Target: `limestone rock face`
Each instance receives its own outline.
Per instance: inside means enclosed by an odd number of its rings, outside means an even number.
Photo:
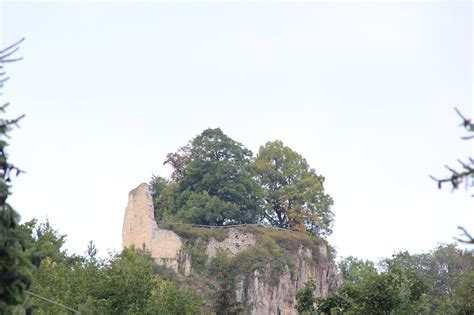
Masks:
[[[228,229],[228,234],[227,238],[220,242],[212,238],[209,242],[206,249],[206,253],[207,257],[211,258],[215,257],[219,250],[224,250],[228,252],[232,256],[234,256],[241,251],[248,249],[254,246],[256,242],[256,239],[254,235],[248,233],[244,233],[235,228]]]
[[[250,314],[255,315],[277,314],[284,315],[296,315],[295,300],[296,289],[291,278],[291,274],[288,268],[280,275],[278,283],[274,284],[270,284],[266,279],[265,275],[256,269],[247,284],[245,284],[245,280],[240,280],[237,297],[237,300],[247,305],[251,306],[248,310]]]
[[[292,253],[292,258],[295,263],[295,268],[293,277],[288,265],[276,282],[272,283],[263,271],[256,270],[249,276],[239,275],[236,279],[236,290],[235,295],[236,301],[242,303],[245,309],[245,314],[258,315],[297,315],[296,306],[296,291],[304,286],[305,281],[313,280],[316,286],[314,294],[318,297],[324,297],[341,285],[342,281],[337,272],[336,264],[328,258],[327,247],[326,243],[321,243],[314,252],[302,245]],[[246,233],[236,228],[229,228],[227,237],[222,242],[211,238],[205,251],[209,261],[221,250],[227,251],[233,257],[242,251],[250,249],[256,245],[257,236],[251,233]]]
[[[165,265],[176,271],[178,270],[178,259],[182,246],[182,242],[179,236],[174,232],[167,230],[159,229],[154,218],[154,212],[153,203],[147,183],[143,183],[129,192],[128,204],[126,208],[122,233],[123,247],[129,247],[133,245],[138,248],[144,248],[149,251],[156,261]]]
[[[319,248],[318,258],[314,257],[310,249],[301,246],[293,258],[296,264],[295,277],[292,277],[290,270],[287,267],[284,272],[280,274],[278,281],[272,284],[263,273],[257,270],[249,277],[237,279],[236,294],[236,300],[248,306],[248,313],[254,315],[270,315],[274,314],[285,315],[297,315],[296,307],[296,291],[304,286],[305,282],[311,279],[316,283],[315,294],[318,297],[325,297],[343,283],[338,273],[334,262],[327,259],[327,252],[326,247],[323,243]],[[320,261],[316,264],[310,263],[316,259]]]
[[[307,281],[311,279],[316,283],[315,296],[324,297],[331,291],[340,286],[342,282],[333,260],[328,257],[327,245],[324,241],[315,248],[311,249],[301,245],[288,252],[294,263],[295,268],[290,271],[288,267],[274,280],[269,282],[269,276],[265,273],[268,268],[264,268],[245,275],[237,275],[235,281],[235,299],[244,306],[245,314],[260,315],[274,314],[283,315],[297,315],[295,298],[296,292]],[[123,238],[123,247],[129,247],[133,245],[139,248],[145,247],[155,259],[157,263],[172,268],[176,273],[187,276],[196,271],[192,270],[191,256],[184,248],[185,238],[181,239],[175,232],[158,228],[154,218],[154,212],[152,198],[147,184],[143,183],[136,188],[130,191],[128,203],[125,214],[122,234]],[[211,237],[208,241],[206,247],[201,249],[207,256],[207,266],[220,250],[226,251],[232,256],[236,256],[242,251],[248,250],[257,245],[259,235],[237,228],[227,228],[227,237],[221,241]],[[208,277],[206,274],[196,275],[195,282],[200,277]],[[193,246],[191,241],[187,246]]]

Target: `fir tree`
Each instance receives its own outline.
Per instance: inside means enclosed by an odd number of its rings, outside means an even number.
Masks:
[[[9,161],[6,149],[8,145],[8,134],[15,126],[16,128],[23,115],[14,119],[0,118],[0,313],[8,313],[9,309],[24,302],[25,298],[25,290],[30,286],[30,272],[32,265],[30,258],[25,253],[25,240],[24,235],[18,227],[19,218],[19,214],[8,204],[7,199],[10,193],[10,184],[12,176],[17,176],[21,171]],[[0,90],[8,79],[4,70],[4,65],[21,59],[12,57],[15,52],[19,49],[19,45],[23,39],[0,51]],[[6,107],[10,104],[6,103],[0,107],[0,113],[4,115]]]

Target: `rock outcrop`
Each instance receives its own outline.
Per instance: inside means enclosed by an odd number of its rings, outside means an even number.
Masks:
[[[227,237],[223,240],[219,241],[213,238],[208,242],[206,249],[206,255],[210,258],[215,257],[218,251],[223,250],[227,252],[232,256],[234,256],[243,250],[251,248],[255,245],[256,239],[254,235],[247,233],[243,233],[235,228],[229,228]]]
[[[296,314],[295,306],[296,302],[296,289],[303,287],[305,282],[311,279],[316,283],[315,293],[316,297],[323,297],[343,283],[337,272],[335,263],[328,258],[327,247],[325,243],[320,243],[315,251],[301,245],[291,255],[296,267],[293,276],[288,266],[279,276],[278,282],[272,283],[262,271],[256,270],[249,276],[238,276],[236,280],[236,301],[242,303],[247,306],[248,313],[253,315],[266,314],[278,314],[285,315]],[[240,252],[250,249],[256,245],[257,238],[255,234],[242,232],[237,228],[229,228],[227,237],[221,241],[211,239],[207,245],[206,252],[209,260],[213,258],[218,251],[224,250],[231,256],[235,256]]]
[[[280,241],[293,236],[292,232],[284,231],[275,231],[262,228],[248,229],[236,227],[218,231],[224,232],[224,236],[216,237],[208,231],[212,229],[200,228],[204,236],[198,248],[192,246],[197,246],[195,235],[193,242],[186,238],[190,232],[182,233],[182,237],[173,231],[159,228],[154,219],[154,213],[152,200],[147,183],[143,183],[135,189],[130,192],[123,225],[123,246],[128,247],[133,245],[140,248],[144,247],[151,252],[157,263],[171,268],[180,275],[186,278],[192,272],[196,281],[210,281],[205,269],[219,251],[225,251],[232,257],[236,257],[242,253],[250,251],[258,246],[263,234],[269,231],[280,236]],[[269,277],[273,256],[266,264],[235,276],[235,301],[241,304],[244,314],[262,315],[269,314],[291,315],[297,313],[295,307],[295,297],[297,289],[302,287],[306,281],[311,279],[316,283],[315,295],[319,297],[325,296],[341,284],[341,280],[337,272],[334,261],[328,255],[326,242],[321,240],[308,246],[308,242],[301,242],[296,246],[287,246],[284,254],[291,258],[292,266],[286,265],[279,273],[276,280]],[[201,268],[200,275],[191,268],[193,264],[193,256],[197,253],[206,260]],[[203,287],[202,283],[195,287]]]

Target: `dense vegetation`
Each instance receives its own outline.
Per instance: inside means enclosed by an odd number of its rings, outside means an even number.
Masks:
[[[180,286],[167,275],[163,271],[147,253],[133,248],[126,249],[119,253],[111,254],[105,259],[98,259],[97,251],[91,241],[85,255],[69,255],[62,249],[65,239],[46,223],[37,225],[36,221],[31,221],[19,226],[28,242],[27,247],[43,252],[44,258],[39,268],[35,268],[31,275],[31,291],[34,295],[26,301],[25,306],[30,309],[36,314],[61,314],[67,311],[61,304],[85,314],[198,314],[206,311],[202,306],[202,297],[193,290]],[[56,303],[47,302],[36,296],[48,298]]]
[[[316,235],[330,235],[333,218],[331,208],[333,200],[324,190],[324,177],[316,173],[302,156],[279,141],[269,142],[261,147],[256,157],[240,143],[235,141],[216,128],[205,130],[176,152],[168,154],[164,163],[172,166],[173,170],[170,180],[154,176],[150,184],[154,199],[155,215],[158,222],[181,222],[220,226],[224,225],[248,223],[258,223],[310,233]]]
[[[305,234],[286,231],[279,231],[256,226],[246,226],[238,229],[242,233],[252,235],[256,241],[254,246],[242,250],[234,256],[221,249],[214,258],[206,256],[206,245],[213,239],[222,240],[229,236],[227,229],[212,229],[197,227],[187,224],[165,223],[162,227],[172,230],[182,236],[185,243],[182,258],[191,260],[192,268],[191,273],[186,276],[180,266],[177,273],[163,266],[157,265],[154,260],[146,251],[130,248],[118,253],[110,254],[106,259],[100,259],[91,241],[84,255],[70,255],[62,249],[65,239],[47,223],[39,224],[34,220],[18,225],[28,251],[41,252],[43,259],[40,266],[32,271],[31,278],[32,285],[30,290],[33,295],[24,302],[24,308],[32,310],[36,314],[52,314],[65,313],[67,307],[85,314],[235,314],[247,313],[249,305],[236,300],[236,278],[244,282],[244,286],[248,286],[253,277],[254,272],[258,270],[261,278],[273,285],[277,285],[282,273],[289,272],[293,278],[297,267],[294,262],[295,249],[302,245],[311,250],[314,255],[319,255],[318,246],[325,240]],[[48,298],[49,302],[41,298]]]
[[[40,260],[40,256],[38,252],[31,250],[28,254],[24,252],[26,248],[25,239],[18,227],[20,216],[10,205],[7,201],[10,191],[10,185],[12,177],[19,174],[20,170],[9,161],[7,151],[9,133],[18,123],[22,116],[13,119],[3,118],[0,119],[0,314],[7,312],[11,312],[12,307],[23,303],[26,297],[25,292],[29,287],[31,283],[31,270],[34,265],[38,265]],[[0,51],[0,89],[3,88],[4,84],[8,79],[4,68],[4,64],[18,60],[11,56],[19,49],[19,45],[23,40],[20,41]],[[9,104],[0,104],[0,114],[5,114],[5,110]]]
[[[453,245],[442,245],[428,253],[411,255],[406,252],[401,252],[394,255],[389,259],[384,259],[376,266],[373,262],[350,257],[340,260],[339,268],[344,281],[343,285],[327,297],[323,299],[316,299],[313,294],[313,285],[310,281],[297,293],[298,303],[297,308],[301,313],[314,314],[449,314],[474,314],[474,258],[471,252],[461,250]]]
[[[66,238],[54,230],[48,223],[38,224],[33,220],[17,227],[26,247],[26,256],[31,252],[41,253],[43,258],[40,266],[32,270],[30,291],[36,295],[50,299],[54,304],[31,295],[22,305],[27,309],[31,309],[36,314],[56,314],[65,312],[64,305],[85,314],[213,314],[238,314],[247,312],[246,305],[236,301],[236,278],[251,280],[253,272],[257,270],[271,283],[277,284],[281,274],[287,270],[293,273],[295,267],[290,254],[298,243],[316,252],[318,244],[325,241],[303,233],[277,231],[256,226],[241,227],[241,232],[255,235],[258,243],[234,256],[220,250],[214,258],[206,257],[199,246],[213,239],[223,239],[229,236],[227,230],[194,227],[188,224],[178,224],[166,223],[164,227],[174,230],[186,240],[185,253],[190,255],[193,262],[193,271],[187,278],[157,264],[146,252],[132,248],[110,255],[105,259],[98,258],[97,251],[91,241],[84,255],[70,255],[62,249]],[[411,255],[403,251],[377,263],[350,257],[341,260],[338,266],[345,283],[325,298],[319,299],[314,296],[315,284],[310,281],[297,292],[297,311],[303,314],[472,314],[474,310],[474,258],[471,252],[461,250],[454,245],[442,245],[428,253]]]

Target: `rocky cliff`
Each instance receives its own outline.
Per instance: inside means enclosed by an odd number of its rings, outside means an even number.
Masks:
[[[316,284],[315,294],[320,297],[325,296],[341,284],[341,280],[336,271],[335,264],[328,252],[328,245],[326,241],[300,233],[272,229],[251,225],[227,228],[208,228],[172,223],[157,225],[154,219],[153,203],[147,184],[142,184],[129,193],[129,199],[125,214],[122,234],[124,247],[134,246],[147,249],[159,264],[172,269],[182,281],[191,285],[208,297],[208,304],[212,306],[212,299],[224,290],[231,290],[232,304],[237,312],[245,314],[296,314],[295,305],[295,291],[311,278]]]

